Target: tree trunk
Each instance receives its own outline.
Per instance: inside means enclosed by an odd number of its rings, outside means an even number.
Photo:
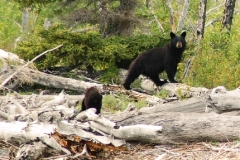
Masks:
[[[115,13],[116,14],[109,14],[109,13],[105,7],[103,7],[101,19],[100,26],[102,33],[103,37],[107,37],[111,35],[127,36],[131,36],[132,35],[134,30],[135,16],[135,9],[137,1],[135,0],[121,0],[120,2],[120,6]]]
[[[194,142],[211,141],[231,141],[239,138],[240,116],[232,116],[220,115],[213,113],[191,113],[169,112],[157,112],[159,113],[144,114],[135,116],[124,120],[118,123],[120,125],[132,125],[138,122],[138,124],[143,124],[154,125],[163,127],[163,131],[154,137],[146,137],[140,140],[153,143],[166,144],[171,143],[175,144],[182,143],[186,143],[196,141]]]
[[[148,9],[150,5],[150,1],[152,0],[146,0],[146,6]]]
[[[207,0],[200,0],[199,13],[199,17],[197,27],[197,36],[199,40],[204,37],[205,19],[206,21],[206,10]]]
[[[194,98],[180,102],[176,102],[169,104],[163,104],[153,107],[146,107],[139,110],[132,107],[127,108],[123,113],[118,113],[114,115],[110,115],[105,118],[101,115],[95,115],[96,109],[92,108],[80,113],[72,119],[68,119],[73,113],[73,108],[66,107],[66,101],[65,94],[61,93],[50,101],[44,103],[36,109],[36,105],[32,106],[28,102],[26,108],[22,109],[18,106],[22,105],[16,101],[20,99],[14,99],[11,95],[5,99],[2,106],[11,108],[6,120],[17,120],[18,122],[7,123],[1,122],[0,132],[1,134],[0,139],[11,138],[11,136],[22,137],[23,133],[26,137],[24,137],[23,141],[27,141],[26,138],[35,139],[36,137],[41,137],[47,133],[52,132],[53,128],[57,128],[58,132],[69,135],[74,134],[81,136],[83,138],[90,138],[100,142],[108,144],[110,142],[118,146],[119,142],[116,138],[120,138],[129,141],[145,142],[159,144],[166,144],[171,143],[176,144],[197,141],[228,141],[237,140],[239,137],[240,116],[232,116],[213,113],[203,113],[206,103],[203,99]],[[222,99],[224,95],[229,100],[239,97],[240,89],[238,89],[231,91],[226,91],[223,87],[219,87],[212,90],[211,94],[209,96],[216,101],[212,103],[219,102],[217,106],[224,106],[230,109],[234,108],[240,110],[239,99],[232,103],[228,101],[217,101]],[[92,129],[98,132],[98,136],[96,136],[92,133],[90,133]],[[75,120],[79,120],[78,127],[74,126],[78,124],[76,124]],[[201,113],[193,112],[198,108]],[[127,115],[131,115],[123,119],[123,115]],[[40,123],[34,123],[36,119]],[[26,129],[26,133],[21,131],[25,129]],[[186,108],[187,112],[182,113]],[[119,144],[124,144],[122,140]],[[9,119],[10,115],[14,118]],[[37,130],[39,131],[35,134],[33,134]],[[31,123],[27,122],[22,121],[31,121]],[[5,119],[5,115],[1,117]],[[14,125],[18,125],[17,129]],[[111,139],[111,136],[116,137]],[[10,101],[14,103],[7,103]],[[63,119],[67,120],[69,121],[63,121]],[[88,121],[88,123],[83,122]]]
[[[222,28],[226,28],[228,32],[229,31],[231,30],[232,21],[234,12],[235,4],[236,0],[226,0],[225,4],[224,15],[223,13],[222,24]]]
[[[29,29],[29,11],[28,10],[30,9],[26,8],[23,8],[22,15],[22,32],[30,30]]]
[[[176,25],[174,19],[174,11],[170,0],[168,0],[167,3],[170,13],[170,22],[171,24],[172,32],[176,32]]]
[[[190,0],[185,0],[182,12],[180,16],[179,23],[178,24],[177,31],[181,31],[184,25],[184,23],[186,16],[187,15],[190,3]]]

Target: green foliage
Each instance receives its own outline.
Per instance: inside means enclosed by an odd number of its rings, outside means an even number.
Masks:
[[[108,96],[104,96],[103,101],[103,110],[110,112],[121,111],[123,111],[126,106],[127,108],[128,102],[124,101],[123,100],[122,96],[124,95],[120,95],[120,97],[116,98],[115,96],[111,95],[106,95]]]
[[[169,90],[163,89],[161,90],[154,95],[161,98],[165,98],[169,97],[169,96],[171,93]]]
[[[210,141],[210,144],[213,146],[219,146],[219,142],[214,141]]]
[[[181,86],[176,90],[176,94],[178,98],[178,99],[182,100],[185,99],[193,97],[192,96],[192,92],[190,90],[189,86],[185,87],[187,86],[182,86],[181,88]]]
[[[18,5],[10,1],[6,0],[1,0],[0,3],[1,8],[0,11],[0,40],[1,38],[0,44],[0,48],[6,49],[7,50],[11,50],[12,46],[13,48],[14,41],[19,35],[21,28],[20,23],[21,25],[21,12],[22,11],[18,10]]]
[[[140,78],[137,78],[131,85],[132,88],[141,88],[141,82],[142,82]]]
[[[40,69],[47,67],[57,66],[62,65],[79,65],[83,67],[90,65],[97,69],[103,69],[115,66],[116,63],[123,60],[130,59],[132,60],[136,57],[143,51],[156,46],[166,43],[166,39],[159,39],[160,35],[149,36],[145,35],[138,35],[130,37],[122,37],[112,36],[108,38],[103,39],[99,33],[95,31],[87,32],[74,32],[69,30],[62,25],[56,25],[47,30],[40,30],[37,34],[22,41],[18,46],[15,51],[21,57],[26,60],[32,59],[38,55],[46,50],[54,47],[60,44],[63,44],[63,47],[44,56],[38,59],[36,62],[37,67]]]
[[[58,1],[62,1],[60,0],[13,0],[16,2],[23,8],[25,7],[29,7],[34,8],[39,7],[39,8],[44,6],[45,5],[49,3],[57,2]]]
[[[130,98],[126,95],[122,95],[120,94],[115,96],[113,95],[108,95],[104,96],[103,101],[103,110],[108,111],[106,112],[111,112],[122,111],[126,109],[131,102],[133,104],[137,107],[135,108],[141,109],[139,108],[145,107],[147,106],[147,102],[144,100],[143,99],[136,102],[134,99]]]
[[[91,5],[87,5],[88,0],[76,1],[48,0],[2,0],[0,3],[1,8],[0,25],[0,47],[4,49],[12,51],[14,40],[21,35],[21,41],[14,52],[18,54],[26,60],[30,60],[41,53],[62,43],[63,47],[44,56],[39,58],[36,62],[37,67],[40,69],[48,67],[67,65],[78,65],[83,68],[91,64],[96,69],[108,69],[106,76],[101,76],[101,81],[118,83],[116,63],[121,63],[126,60],[131,61],[144,51],[157,46],[163,46],[168,42],[169,36],[169,32],[172,28],[169,18],[169,8],[166,0],[161,1],[151,0],[151,8],[147,8],[145,0],[138,1],[135,14],[139,19],[135,20],[136,25],[134,30],[135,36],[127,37],[111,36],[103,40],[98,30],[87,32],[86,33],[74,32],[62,25],[55,25],[47,30],[42,29],[43,23],[46,17],[50,20],[53,25],[55,21],[62,24],[63,17],[60,21],[59,16],[69,15],[74,8],[74,11],[84,7],[94,8],[95,6]],[[184,53],[183,61],[178,66],[177,79],[194,86],[204,86],[210,88],[223,85],[230,89],[240,86],[239,76],[240,66],[240,44],[239,40],[240,32],[238,32],[239,23],[239,19],[234,18],[232,29],[229,35],[220,30],[221,25],[220,21],[206,27],[204,37],[199,46],[193,43],[195,34],[194,25],[199,18],[198,13],[199,1],[194,0],[190,3],[188,15],[185,17],[184,28],[188,32],[187,49]],[[208,1],[207,10],[206,24],[211,21],[222,17],[224,6],[222,1]],[[31,8],[28,33],[21,33],[22,8],[25,7]],[[182,12],[183,5],[176,1],[171,1],[174,12],[174,20],[176,26]],[[189,77],[184,80],[182,79],[185,68],[184,60],[194,57],[193,65]],[[98,21],[90,22],[86,19],[86,23],[79,24],[73,23],[71,27],[75,29],[88,26],[90,24],[94,24],[98,25]],[[108,9],[113,10],[119,6],[120,1],[107,1],[107,5]],[[166,74],[162,73],[160,78],[166,78]],[[163,26],[163,30],[159,27],[159,23]],[[236,4],[237,10],[240,7]],[[136,80],[136,86],[139,86]],[[233,16],[237,17],[238,13]],[[98,14],[93,17],[96,18]]]
[[[85,34],[87,33],[76,33],[69,31],[61,25],[57,25],[52,27],[48,30],[41,30],[37,35],[30,38],[21,42],[16,49],[15,52],[19,54],[19,56],[27,60],[33,58],[46,50],[63,43],[63,47],[58,50],[52,52],[40,58],[36,63],[38,67],[42,69],[42,68],[55,66],[62,65],[75,65],[80,64],[85,65],[91,65],[95,63],[98,55],[98,50],[101,50],[102,44],[101,46],[102,40],[99,34],[97,33]],[[97,61],[100,61],[99,65],[105,63],[101,56],[99,56]]]
[[[188,84],[195,86],[204,86],[208,88],[211,88],[222,85],[229,89],[233,89],[240,86],[240,62],[239,64],[240,56],[240,45],[239,38],[240,34],[237,27],[233,27],[230,34],[222,31],[218,28],[215,28],[207,32],[198,49],[194,59],[192,68],[190,76],[187,80]]]
[[[119,71],[119,70],[118,68],[113,66],[114,67],[109,67],[106,72],[102,75],[101,74],[100,79],[99,81],[103,83],[107,83],[110,84],[114,83],[116,84],[120,84],[120,80],[118,75]]]

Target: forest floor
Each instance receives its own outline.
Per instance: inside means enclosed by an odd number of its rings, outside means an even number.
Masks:
[[[239,160],[240,158],[239,143],[231,142],[224,143],[212,142],[203,142],[199,143],[195,143],[180,145],[154,145],[148,144],[142,145],[138,144],[133,147],[133,150],[129,151],[115,152],[114,153],[106,151],[107,152],[101,152],[97,154],[97,157],[93,158],[82,158],[87,160],[91,159],[104,160]],[[16,146],[2,141],[0,144],[0,160],[9,160],[14,159],[15,155],[14,154],[19,149]],[[51,160],[58,159],[58,160],[71,159],[64,156],[59,155],[59,153],[47,153],[42,156],[45,157],[40,159],[44,160],[51,159]]]
[[[232,149],[235,145],[231,142],[225,143],[207,143],[204,142],[200,143],[196,143],[181,145],[140,145],[136,146],[134,150],[130,152],[122,153],[117,155],[112,159],[117,160],[235,160],[240,159],[240,153],[238,148]]]

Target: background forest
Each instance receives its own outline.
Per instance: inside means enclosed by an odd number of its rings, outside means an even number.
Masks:
[[[238,18],[240,13],[240,1],[228,0],[179,0],[175,1],[171,0],[93,0],[0,0],[0,10],[1,14],[0,19],[0,48],[17,54],[26,60],[30,60],[44,51],[62,44],[62,48],[38,59],[35,63],[39,70],[62,66],[68,66],[75,68],[97,70],[108,70],[107,75],[103,75],[101,80],[104,82],[110,82],[119,83],[117,76],[119,68],[123,68],[127,69],[131,61],[144,51],[151,48],[165,45],[169,40],[171,31],[179,34],[183,30],[187,30],[187,48],[177,74],[177,79],[181,79],[183,83],[193,86],[202,86],[211,88],[222,85],[229,89],[233,89],[240,86],[240,44],[239,37],[240,19]]]

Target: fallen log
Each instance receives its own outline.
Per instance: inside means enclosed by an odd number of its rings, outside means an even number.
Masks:
[[[233,111],[238,110],[240,110],[240,87],[237,88],[237,89],[229,91],[227,91],[225,87],[221,86],[214,88],[211,92],[211,93],[208,97],[208,101],[212,106],[215,111],[215,112],[220,113]]]
[[[163,126],[162,132],[157,134],[156,136],[150,137],[145,137],[143,140],[148,143],[167,144],[182,144],[190,142],[215,141],[220,142],[224,142],[238,140],[239,138],[240,116],[231,116],[221,115],[214,113],[191,113],[169,112],[157,112],[159,113],[144,114],[132,117],[130,119],[126,119],[122,121],[117,123],[118,124],[124,126],[132,125],[137,123],[139,124],[143,124],[159,126]]]
[[[234,110],[239,111],[239,104],[240,90],[227,91],[224,87],[218,87],[212,90],[201,88],[195,88],[180,84],[166,84],[160,89],[168,89],[173,92],[191,98],[180,101],[169,102],[157,97],[142,93],[124,90],[121,86],[113,85],[104,85],[96,83],[85,82],[51,75],[29,68],[25,65],[19,70],[13,67],[9,70],[5,68],[4,73],[0,78],[9,77],[2,85],[14,77],[9,71],[18,77],[23,75],[35,83],[56,88],[63,88],[73,90],[85,91],[88,87],[97,86],[103,93],[108,92],[112,94],[118,93],[127,94],[137,100],[142,99],[146,99],[151,105],[138,110],[131,104],[124,112],[111,115],[95,115],[93,109],[82,112],[72,117],[78,98],[69,100],[68,96],[62,92],[57,96],[52,97],[52,99],[44,98],[44,94],[38,96],[32,95],[27,98],[17,94],[12,95],[8,94],[5,98],[1,97],[1,101],[0,118],[2,118],[2,122],[0,122],[0,139],[15,143],[24,144],[20,149],[18,154],[19,159],[29,158],[24,156],[37,145],[36,150],[43,151],[47,146],[52,146],[55,150],[64,152],[67,156],[71,154],[78,156],[88,155],[86,147],[94,147],[90,149],[101,149],[120,150],[125,149],[125,141],[136,141],[142,143],[169,144],[180,144],[199,141],[231,141],[239,139],[240,116],[229,116],[217,113],[228,112]],[[25,144],[37,140],[43,143],[34,143],[31,145]],[[41,153],[38,152],[30,158],[37,158]],[[208,113],[210,105],[214,112]],[[75,146],[80,146],[81,150],[77,150]],[[11,121],[5,123],[3,120]]]
[[[93,87],[97,87],[102,93],[103,94],[107,93],[107,94],[111,93],[112,94],[120,93],[124,94],[129,95],[130,98],[134,98],[137,101],[141,99],[145,99],[149,104],[151,106],[159,103],[163,103],[166,102],[166,101],[158,97],[143,93],[140,93],[132,90],[128,90],[122,89],[124,88],[119,85],[105,85],[101,84],[82,81],[69,78],[66,78],[54,75],[49,74],[25,67],[20,71],[24,73],[24,77],[21,76],[22,73],[18,73],[18,77],[22,77],[22,79],[28,79],[29,83],[33,83],[52,88],[64,89],[69,90],[79,91],[80,93],[84,93],[88,88]],[[16,71],[12,68],[12,72]]]
[[[19,144],[23,144],[30,143],[24,146],[26,147],[21,147],[17,154],[17,158],[22,159],[29,157],[36,159],[40,156],[39,152],[33,153],[34,148],[39,148],[38,145],[34,146],[31,142],[36,142],[34,141],[42,142],[41,148],[42,152],[47,146],[50,146],[56,150],[61,151],[68,155],[72,155],[74,153],[81,153],[82,150],[75,150],[74,145],[82,145],[86,144],[89,150],[89,146],[91,150],[107,150],[111,149],[111,151],[121,150],[125,150],[128,148],[123,145],[127,145],[125,141],[112,136],[101,135],[101,132],[98,134],[91,133],[91,130],[97,130],[89,123],[80,123],[80,125],[68,123],[67,121],[61,121],[54,123],[43,123],[36,120],[36,121],[30,123],[28,122],[12,121],[14,122],[0,122],[0,140],[4,140],[10,143]],[[91,109],[87,111],[84,114],[98,116],[93,113],[94,109]],[[29,147],[33,149],[31,152],[29,149]]]
[[[4,101],[2,98],[1,109],[2,117],[11,122],[1,122],[0,127],[0,138],[11,142],[16,140],[21,144],[38,139],[44,144],[51,146],[58,151],[62,151],[67,154],[75,154],[80,156],[86,156],[86,150],[84,145],[77,143],[72,135],[76,136],[88,147],[95,147],[103,149],[107,147],[112,150],[121,150],[122,145],[125,145],[125,141],[136,141],[142,143],[169,144],[180,144],[199,141],[229,141],[238,140],[239,136],[240,117],[236,116],[229,116],[218,114],[214,112],[210,113],[205,113],[206,106],[209,105],[205,98],[192,98],[181,101],[161,104],[151,107],[146,107],[138,110],[131,104],[124,112],[112,115],[98,115],[94,115],[95,109],[92,108],[80,113],[71,120],[69,118],[74,113],[74,109],[67,106],[66,95],[62,92],[51,100],[45,101],[36,107],[32,104],[26,103],[22,104],[24,98],[16,94],[12,98],[9,94]],[[81,145],[81,150],[77,152],[76,150],[68,150],[75,148],[65,144],[73,144],[73,142],[67,142],[71,139],[74,139],[74,145]],[[33,146],[27,146],[20,149],[26,149],[25,154]],[[44,150],[44,146],[40,145],[40,150]],[[237,93],[230,91],[232,96]],[[53,132],[55,139],[51,136]],[[213,90],[212,94],[217,92]],[[92,141],[87,143],[88,140]]]

